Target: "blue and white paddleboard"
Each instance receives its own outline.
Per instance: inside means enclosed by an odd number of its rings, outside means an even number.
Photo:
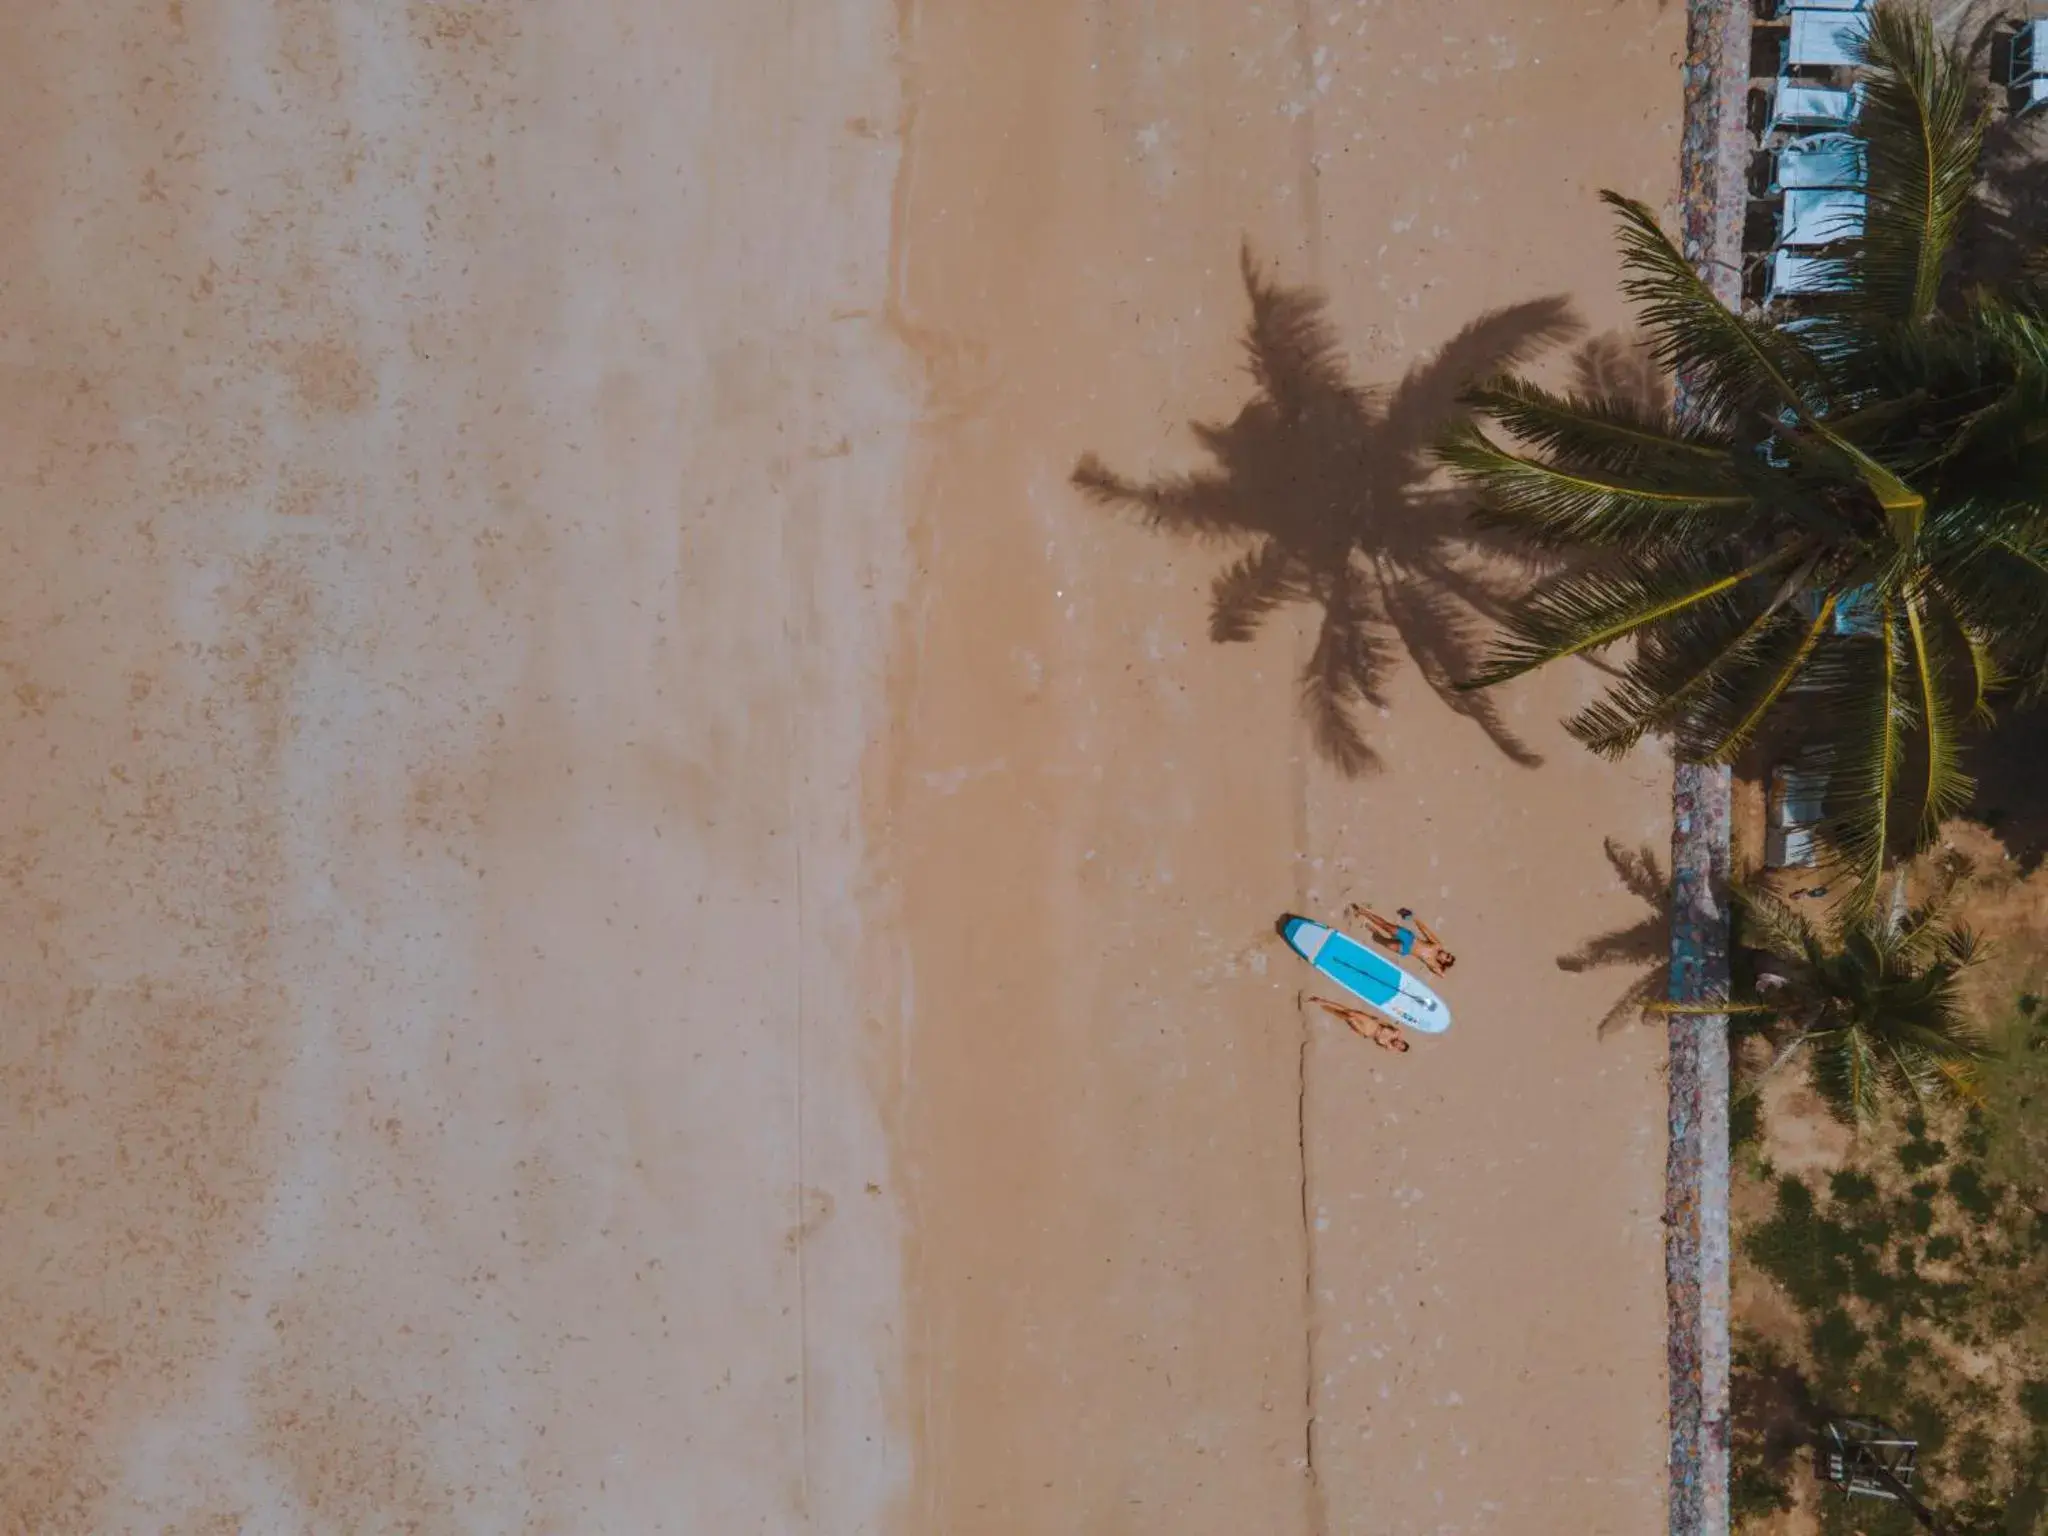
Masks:
[[[1281,933],[1287,944],[1318,971],[1389,1018],[1418,1032],[1442,1033],[1451,1025],[1450,1011],[1431,988],[1367,946],[1342,933],[1299,917],[1289,916],[1282,922]]]

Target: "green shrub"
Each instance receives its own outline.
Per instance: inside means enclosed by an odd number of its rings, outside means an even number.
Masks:
[[[1980,1430],[1972,1428],[1958,1438],[1954,1460],[1954,1468],[1957,1476],[1969,1484],[1981,1483],[1990,1474],[1994,1447],[1989,1437]]]
[[[2000,1193],[1995,1186],[1988,1186],[1984,1183],[1981,1166],[1966,1162],[1950,1170],[1947,1181],[1948,1190],[1959,1206],[1981,1224],[1988,1222],[1996,1209]]]
[[[1991,1127],[1988,1119],[1980,1108],[1972,1107],[1969,1111],[1966,1125],[1961,1138],[1962,1146],[1966,1155],[1979,1160],[1988,1154],[1992,1140]]]
[[[1913,1173],[1938,1166],[1946,1159],[1948,1152],[1946,1144],[1938,1140],[1917,1137],[1902,1144],[1898,1153],[1898,1161],[1904,1172]]]
[[[1763,1123],[1760,1099],[1756,1094],[1739,1093],[1731,1099],[1729,1110],[1729,1134],[1731,1153],[1759,1143],[1762,1135]]]
[[[1750,1234],[1744,1246],[1752,1261],[1783,1288],[1802,1311],[1815,1312],[1833,1303],[1850,1286],[1843,1229],[1819,1217],[1812,1192],[1796,1177],[1787,1176],[1778,1181],[1775,1213]]]
[[[1845,1310],[1838,1305],[1828,1308],[1810,1328],[1810,1344],[1823,1378],[1833,1384],[1844,1379],[1863,1351],[1867,1337]]]
[[[1921,1456],[1930,1457],[1939,1452],[1947,1441],[1950,1433],[1948,1421],[1940,1405],[1924,1397],[1916,1397],[1906,1402],[1899,1419],[1899,1426],[1918,1441]]]
[[[2025,1382],[2018,1391],[2019,1406],[2033,1424],[2048,1430],[2048,1379],[2038,1379]]]
[[[1876,1181],[1865,1174],[1852,1170],[1842,1170],[1832,1174],[1830,1178],[1830,1192],[1835,1200],[1849,1204],[1857,1204],[1873,1199],[1877,1193]]]
[[[1746,1460],[1734,1469],[1730,1491],[1730,1511],[1738,1530],[1743,1521],[1765,1518],[1791,1508],[1793,1501],[1786,1470],[1772,1468]]]

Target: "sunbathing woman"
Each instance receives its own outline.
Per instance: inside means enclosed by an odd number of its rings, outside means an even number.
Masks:
[[[1398,1053],[1406,1053],[1411,1044],[1396,1025],[1365,1010],[1312,994],[1307,999],[1341,1020],[1362,1037],[1383,1048]]]
[[[1455,964],[1455,957],[1432,930],[1408,908],[1399,908],[1398,921],[1386,918],[1355,902],[1347,909],[1350,915],[1369,924],[1375,938],[1405,957],[1415,955],[1435,976],[1445,976]]]

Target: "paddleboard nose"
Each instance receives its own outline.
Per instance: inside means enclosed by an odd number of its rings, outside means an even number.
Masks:
[[[1287,915],[1278,925],[1281,936],[1294,951],[1306,958],[1310,958],[1313,940],[1324,931],[1321,926],[1299,916]]]

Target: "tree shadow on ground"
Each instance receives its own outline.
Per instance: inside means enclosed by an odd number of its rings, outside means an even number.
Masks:
[[[1574,974],[1622,966],[1637,967],[1638,973],[1598,1024],[1598,1037],[1604,1038],[1641,1019],[1647,1007],[1663,998],[1668,971],[1670,942],[1669,911],[1670,878],[1650,845],[1631,850],[1610,837],[1604,840],[1605,855],[1620,884],[1648,909],[1634,924],[1596,936],[1555,961],[1560,970]]]
[[[1730,1436],[1738,1470],[1782,1487],[1798,1467],[1811,1464],[1827,1414],[1816,1401],[1809,1383],[1799,1368],[1771,1350],[1748,1352],[1739,1350],[1730,1377]]]
[[[1980,284],[2009,284],[2039,264],[2039,254],[2048,243],[2048,123],[2038,116],[2015,118],[2003,106],[2001,89],[1991,91],[1998,105],[1987,123],[1980,162],[1980,197],[1956,235],[1956,268],[1950,279],[1957,297]],[[2003,68],[2003,51],[2011,34],[2002,11],[1976,29],[1967,47],[1978,77]]]
[[[1970,765],[1978,781],[1970,815],[1995,833],[2022,875],[2031,873],[2048,853],[2048,729],[2048,703],[2003,715],[1972,753]]]
[[[1272,611],[1289,603],[1312,603],[1322,610],[1316,645],[1300,679],[1303,705],[1319,750],[1341,771],[1355,776],[1379,763],[1353,712],[1361,705],[1382,706],[1397,647],[1406,651],[1439,700],[1478,726],[1502,753],[1526,767],[1541,760],[1503,721],[1491,698],[1456,687],[1477,662],[1477,620],[1496,617],[1507,597],[1527,584],[1527,558],[1509,539],[1471,525],[1466,499],[1438,478],[1428,449],[1460,414],[1458,395],[1471,382],[1515,366],[1579,330],[1565,299],[1548,298],[1484,314],[1387,391],[1352,382],[1319,291],[1281,286],[1261,273],[1247,248],[1240,259],[1251,312],[1243,343],[1256,393],[1230,423],[1194,422],[1192,432],[1214,463],[1205,469],[1148,481],[1129,480],[1086,453],[1073,471],[1073,484],[1098,503],[1135,510],[1151,527],[1244,550],[1212,580],[1210,635],[1218,643],[1247,640]]]

